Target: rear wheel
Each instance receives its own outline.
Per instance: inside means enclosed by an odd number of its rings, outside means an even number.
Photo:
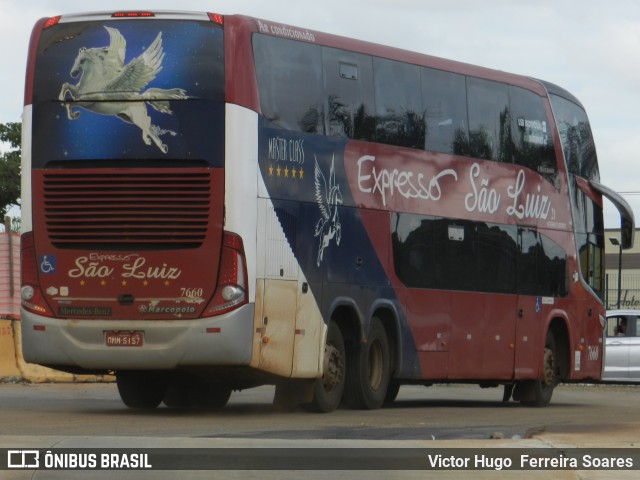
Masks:
[[[202,383],[190,391],[192,395],[190,399],[190,404],[191,408],[202,409],[219,409],[225,407],[229,400],[231,395],[231,389],[222,385]]]
[[[165,394],[167,386],[166,381],[163,375],[157,372],[145,371],[122,371],[116,373],[116,382],[120,396],[124,404],[128,407],[138,409],[154,409],[160,404]]]
[[[330,322],[328,329],[324,355],[323,368],[323,376],[315,382],[314,388],[313,399],[311,405],[312,409],[319,412],[326,413],[333,411],[338,407],[342,399],[345,383],[345,349],[343,337],[340,329],[334,322]]]
[[[400,385],[398,382],[394,381],[390,381],[385,398],[384,403],[384,405],[389,405],[393,403],[396,399],[398,395],[400,389]]]
[[[353,346],[349,353],[347,364],[347,379],[345,395],[347,401],[352,407],[362,409],[376,409],[382,406],[387,396],[390,378],[390,352],[387,335],[382,323],[378,318],[374,317],[371,322],[369,334],[365,345]]]
[[[179,378],[172,381],[166,390],[163,399],[164,404],[171,408],[194,409],[216,409],[224,407],[227,403],[231,394],[231,389],[225,386],[212,383],[196,377],[190,378]]]

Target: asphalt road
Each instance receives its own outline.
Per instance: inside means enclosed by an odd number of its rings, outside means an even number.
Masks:
[[[571,432],[587,435],[624,428],[640,420],[640,386],[564,385],[557,387],[550,406],[543,408],[528,408],[514,402],[502,403],[502,389],[482,389],[476,386],[446,385],[429,387],[403,386],[394,405],[379,410],[365,411],[341,409],[329,414],[310,413],[303,409],[283,410],[271,404],[274,392],[273,387],[262,387],[234,393],[225,409],[214,411],[179,410],[162,407],[150,411],[130,410],[121,403],[115,384],[0,384],[0,435],[33,436],[61,435],[68,436],[126,436],[202,438],[307,440],[313,439],[382,440],[433,440],[526,438],[540,431]]]
[[[152,411],[130,410],[121,403],[115,384],[0,384],[0,449],[73,449],[92,448],[102,452],[106,449],[170,449],[170,455],[176,455],[176,447],[205,450],[208,457],[213,450],[224,456],[225,448],[275,448],[276,455],[286,455],[296,460],[296,447],[311,448],[314,455],[328,446],[358,455],[371,449],[392,456],[417,448],[421,453],[441,449],[446,453],[457,452],[501,452],[516,449],[549,449],[557,456],[567,448],[608,448],[607,452],[623,452],[640,447],[640,386],[562,385],[556,389],[551,405],[545,408],[528,408],[513,402],[502,403],[502,389],[481,389],[475,386],[404,386],[393,406],[374,411],[338,410],[330,414],[317,414],[298,409],[284,411],[272,405],[273,387],[264,387],[234,393],[228,406],[218,411],[179,410],[162,407]],[[322,480],[333,478],[364,480],[482,479],[507,478],[519,479],[616,480],[637,478],[638,470],[519,470],[513,471],[479,470],[374,470],[352,470],[244,470],[168,470],[138,471],[0,470],[0,480],[83,480],[87,478],[110,480],[176,480],[230,480],[260,479],[265,480]],[[255,469],[252,457],[241,459]]]

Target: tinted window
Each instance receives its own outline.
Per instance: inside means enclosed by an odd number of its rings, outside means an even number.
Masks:
[[[477,254],[476,258],[478,277],[482,280],[479,290],[498,293],[514,292],[516,280],[516,265],[518,250],[515,226],[497,225],[477,223]]]
[[[554,184],[557,174],[557,164],[554,152],[553,145],[542,97],[530,91],[515,87],[509,87],[512,141],[514,162],[538,173]]]
[[[467,80],[470,153],[472,157],[511,163],[509,106],[508,87],[503,84],[470,77]]]
[[[362,140],[373,140],[375,132],[375,116],[372,60],[370,56],[328,48],[323,48],[324,83],[327,100],[327,135],[345,137]]]
[[[605,277],[604,272],[604,254],[603,236],[594,234],[576,233],[575,237],[579,252],[581,273],[586,282],[590,285],[600,298],[603,298]]]
[[[392,242],[394,265],[397,276],[407,287],[489,292],[494,293],[518,293],[530,295],[563,296],[567,293],[566,253],[555,242],[533,230],[524,228],[519,230],[516,226],[500,225],[407,214],[392,214]]]
[[[321,47],[300,42],[294,42],[279,38],[258,35],[254,35],[253,42],[254,54],[262,112],[265,117],[276,125],[285,129],[313,133],[324,133],[322,106],[324,102],[324,90],[322,72],[322,52]]]
[[[568,285],[567,256],[563,248],[549,238],[542,234],[540,237],[544,254],[543,259],[542,286],[541,290],[543,294],[553,296],[565,296],[568,292]]]
[[[424,112],[426,126],[425,139],[425,149],[449,154],[464,155],[469,155],[468,138],[465,77],[461,75],[427,68],[422,68],[422,84]]]
[[[599,175],[596,152],[589,121],[584,110],[574,103],[556,95],[550,95],[565,159],[569,172],[591,180],[599,181]]]
[[[262,113],[275,125],[285,129],[382,143],[521,165],[538,173],[556,185],[558,169],[544,99],[531,91],[501,83],[342,50],[261,35],[254,35],[254,53]],[[556,96],[558,123],[567,157],[577,171],[597,177],[597,163],[586,115],[577,105]]]
[[[419,66],[378,58],[374,58],[374,70],[376,117],[376,140],[381,143],[418,148],[424,148],[424,128],[420,72]]]
[[[586,282],[592,287],[594,291],[602,297],[604,293],[604,237],[600,232],[604,231],[602,208],[583,192],[574,180],[572,191],[572,201],[575,236],[580,258],[581,273]]]
[[[476,284],[473,244],[473,231],[471,222],[467,222],[408,214],[394,214],[393,248],[395,269],[399,278],[409,287],[467,290],[475,290]]]
[[[532,229],[523,228],[519,229],[520,251],[518,262],[518,293],[529,295],[564,296],[568,291],[566,262],[566,253],[562,248],[550,239]]]
[[[437,259],[434,243],[433,224],[434,218],[408,214],[393,214],[392,221],[392,240],[395,271],[404,284],[411,287],[428,288],[436,288],[443,283],[441,266],[436,264]]]

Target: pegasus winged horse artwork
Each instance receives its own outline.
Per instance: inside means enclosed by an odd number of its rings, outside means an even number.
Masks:
[[[76,120],[81,114],[72,107],[78,107],[102,115],[114,115],[125,122],[138,126],[142,132],[142,139],[147,146],[153,142],[163,153],[168,153],[168,147],[160,140],[161,129],[152,123],[147,111],[146,103],[159,112],[172,115],[168,101],[187,99],[186,91],[180,88],[165,89],[151,88],[144,90],[162,69],[164,54],[162,46],[162,32],[159,32],[155,39],[143,53],[125,64],[126,41],[118,29],[105,26],[111,40],[108,47],[80,48],[69,76],[80,79],[75,85],[65,82],[62,87],[58,98],[66,108],[68,120]],[[72,104],[68,101],[79,102]]]
[[[319,249],[317,259],[317,267],[322,262],[324,251],[330,244],[331,240],[335,239],[337,245],[340,245],[341,235],[341,226],[338,213],[338,206],[342,204],[343,200],[339,185],[336,184],[334,161],[334,157],[332,160],[328,184],[316,158],[314,171],[315,197],[321,214],[321,218],[316,225],[314,236],[319,238]]]

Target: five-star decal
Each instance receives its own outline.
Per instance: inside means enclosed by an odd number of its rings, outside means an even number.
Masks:
[[[304,171],[302,167],[297,168],[294,166],[290,168],[286,165],[284,168],[279,165],[274,166],[273,164],[270,164],[267,169],[268,171],[269,177],[279,177],[284,179],[299,180],[304,180]]]

